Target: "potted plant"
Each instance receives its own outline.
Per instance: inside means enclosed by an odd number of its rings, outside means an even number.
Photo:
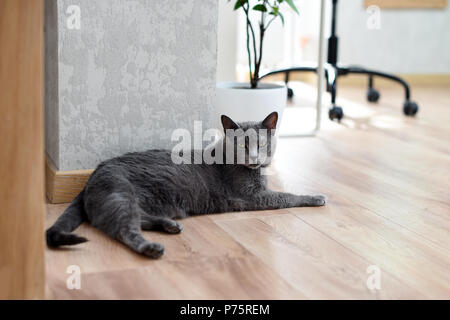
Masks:
[[[217,105],[218,119],[220,119],[220,115],[224,114],[237,121],[246,121],[262,119],[273,111],[277,111],[280,118],[286,105],[287,95],[287,89],[285,85],[281,85],[268,83],[260,83],[259,80],[263,56],[264,40],[266,32],[275,20],[280,19],[284,27],[284,19],[283,15],[280,11],[280,6],[286,5],[298,15],[298,11],[293,0],[236,0],[234,10],[243,10],[246,20],[247,50],[249,69],[249,77],[250,81],[247,83],[231,82],[222,82],[217,84]]]

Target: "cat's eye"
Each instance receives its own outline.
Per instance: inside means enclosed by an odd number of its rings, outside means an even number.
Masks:
[[[245,144],[238,143],[238,147],[243,148],[245,148]]]
[[[266,146],[267,142],[263,141],[265,142],[260,142],[259,146],[262,147]]]

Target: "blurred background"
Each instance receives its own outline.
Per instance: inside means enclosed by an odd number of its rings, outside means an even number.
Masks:
[[[418,1],[412,1],[411,8],[380,9],[378,24],[376,14],[366,6],[364,0],[347,0],[338,2],[337,23],[337,33],[339,37],[339,61],[343,64],[360,64],[370,68],[383,70],[404,75],[450,75],[450,10],[445,1],[440,1],[443,5],[439,8],[428,8],[434,1],[422,1],[424,8],[416,8]],[[283,29],[280,19],[276,20],[267,32],[264,50],[263,70],[266,71],[300,64],[305,61],[317,61],[318,47],[320,1],[296,0],[295,2],[300,12],[299,17],[287,6],[281,6],[285,19],[285,25]],[[233,10],[234,2],[225,1],[219,1],[218,52],[218,64],[217,77],[219,81],[245,80],[247,76],[247,59],[245,45],[245,17],[242,11],[237,14]],[[325,36],[329,37],[331,18],[331,1],[326,1]]]

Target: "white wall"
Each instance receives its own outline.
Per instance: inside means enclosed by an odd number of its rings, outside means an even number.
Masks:
[[[408,9],[402,10],[381,10],[381,29],[367,29],[367,22],[368,16],[362,0],[347,0],[338,2],[338,23],[337,30],[340,41],[339,62],[346,63],[359,64],[369,67],[396,73],[450,73],[450,7],[443,10]]]
[[[217,81],[234,81],[236,77],[236,59],[237,49],[236,51],[237,43],[237,14],[233,9],[235,2],[231,1],[220,0],[219,3],[218,26],[218,34],[217,77]]]

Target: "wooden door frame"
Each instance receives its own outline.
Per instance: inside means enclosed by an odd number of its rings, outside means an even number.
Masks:
[[[45,277],[44,226],[45,211],[44,183],[43,94],[43,14],[43,0],[0,0],[0,138],[2,142],[0,173],[0,299],[44,299]]]

